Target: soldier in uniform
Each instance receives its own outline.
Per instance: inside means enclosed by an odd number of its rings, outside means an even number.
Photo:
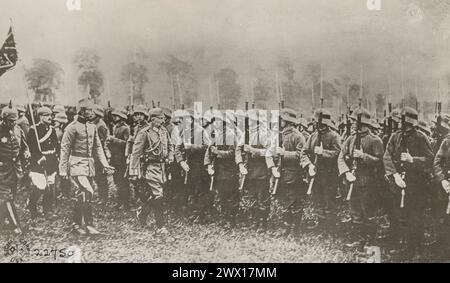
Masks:
[[[212,189],[217,192],[217,199],[224,220],[223,224],[229,223],[232,228],[236,225],[236,219],[239,209],[239,196],[238,167],[235,165],[239,161],[237,157],[241,155],[241,148],[236,148],[235,121],[235,116],[228,112],[222,113],[226,116],[224,120],[221,112],[216,112],[214,116],[215,122],[210,125],[212,143],[208,148],[205,155],[204,165],[207,166],[208,174],[213,177],[213,185]],[[239,169],[244,176],[247,172],[242,163],[239,167]]]
[[[338,176],[337,163],[337,159],[341,149],[340,135],[329,128],[333,126],[331,120],[331,113],[327,110],[319,110],[315,112],[315,121],[319,120],[319,115],[322,115],[322,124],[320,125],[316,122],[316,130],[309,138],[302,150],[301,159],[301,165],[304,170],[308,170],[309,177],[314,177],[314,181],[312,189],[312,193],[315,205],[317,205],[318,211],[319,222],[325,220],[329,227],[328,231],[332,231],[336,223],[336,199]],[[319,144],[319,134],[321,138],[321,142]],[[317,164],[313,162],[317,160]]]
[[[111,165],[115,168],[114,181],[118,190],[117,203],[116,208],[118,209],[121,207],[126,210],[130,210],[130,188],[128,180],[125,177],[127,167],[126,162],[126,143],[130,136],[130,128],[126,123],[127,117],[127,113],[125,109],[115,110],[112,113],[113,119],[115,123],[114,128],[114,135],[108,137],[108,147],[111,154]]]
[[[57,157],[59,145],[55,129],[51,126],[52,122],[51,116],[53,112],[47,107],[40,107],[37,112],[40,122],[36,124],[36,128],[31,127],[27,136],[27,141],[31,155],[31,161],[30,176],[32,183],[32,187],[29,199],[28,207],[33,220],[37,217],[37,202],[42,194],[43,198],[42,204],[44,213],[47,218],[52,218],[57,216],[53,214],[53,206],[56,199],[55,179],[58,169],[58,159]]]
[[[2,120],[0,124],[0,230],[2,230],[6,218],[8,218],[10,224],[14,226],[13,230],[15,234],[20,234],[22,233],[18,216],[14,203],[14,197],[16,193],[18,183],[23,176],[23,172],[22,167],[30,155],[23,131],[18,126],[14,125],[18,118],[18,111],[10,105],[3,108],[1,114]]]
[[[127,172],[125,177],[128,178],[129,176],[129,171],[131,154],[133,149],[133,145],[138,133],[143,129],[149,126],[148,119],[148,111],[144,105],[139,105],[134,108],[133,116],[135,120],[135,126],[133,131],[133,135],[130,135],[126,145],[126,150],[125,148],[127,158],[126,163],[128,167]],[[141,198],[139,197],[140,191],[140,187],[138,183],[135,182],[130,184],[132,188],[131,192],[134,192],[134,194],[131,198],[132,205],[135,205],[135,202]]]
[[[279,201],[283,210],[283,217],[286,224],[285,236],[293,233],[297,234],[300,230],[300,226],[302,218],[304,203],[304,199],[306,195],[306,185],[302,179],[302,169],[300,166],[300,154],[305,144],[305,140],[302,134],[295,128],[295,124],[298,123],[297,115],[294,110],[285,107],[281,112],[281,123],[280,127],[282,136],[282,147],[279,148],[277,138],[272,144],[266,158],[267,165],[270,170],[274,178],[279,178],[279,184],[275,195]],[[278,159],[278,166],[275,166],[276,162],[273,160]],[[274,138],[279,136],[274,133]]]
[[[93,109],[94,117],[90,122],[93,123],[96,127],[98,134],[102,147],[105,152],[105,156],[109,157],[108,156],[106,144],[106,140],[108,136],[108,128],[103,120],[104,116],[104,109],[99,105],[94,105]],[[102,166],[100,163],[96,163],[96,171],[95,182],[97,186],[99,200],[99,204],[106,204],[108,201],[109,189],[109,185],[107,177],[107,174],[103,173]],[[112,166],[115,167],[117,173],[117,168],[114,163]]]
[[[433,170],[437,185],[433,189],[433,194],[431,203],[433,206],[433,215],[435,222],[437,247],[445,252],[442,253],[449,255],[450,251],[450,181],[450,135],[447,135],[443,141],[434,159]],[[448,123],[444,126],[450,128]]]
[[[138,133],[134,143],[130,161],[130,168],[129,170],[130,180],[135,181],[142,178],[143,186],[142,198],[141,200],[143,204],[137,214],[139,221],[142,225],[146,225],[147,218],[152,209],[154,210],[156,225],[159,232],[163,233],[167,232],[164,214],[165,210],[164,205],[164,191],[163,187],[166,182],[166,164],[173,161],[173,154],[168,131],[163,127],[164,115],[160,108],[154,108],[149,111],[150,121],[150,125]],[[141,165],[141,157],[144,161]]]
[[[183,182],[180,184],[185,192],[186,199],[190,199],[192,209],[191,214],[192,220],[203,224],[206,220],[208,212],[212,210],[212,195],[209,191],[207,174],[204,168],[204,158],[207,147],[210,143],[209,136],[202,126],[201,121],[197,120],[193,120],[193,115],[184,110],[180,115],[183,119],[180,125],[179,133],[176,129],[173,136],[178,136],[180,140],[174,140],[175,152],[175,161],[180,166],[183,171]]]
[[[339,174],[344,176],[344,180],[349,184],[353,183],[352,193],[350,197],[350,210],[353,227],[352,234],[356,240],[349,245],[352,246],[357,246],[361,249],[366,245],[373,242],[376,232],[376,225],[373,221],[376,210],[374,206],[376,184],[380,181],[374,173],[382,161],[384,150],[381,138],[369,131],[372,124],[370,113],[365,109],[358,109],[353,112],[351,118],[355,122],[359,114],[361,117],[361,127],[358,133],[357,123],[353,123],[353,134],[345,140],[338,158],[338,164]],[[360,148],[355,147],[358,142]]]
[[[423,219],[426,203],[426,182],[428,175],[432,169],[433,155],[432,148],[426,136],[418,132],[415,127],[418,122],[418,115],[417,111],[409,107],[404,107],[402,114],[402,129],[393,133],[388,143],[383,159],[386,175],[391,182],[390,189],[393,196],[394,206],[394,217],[391,227],[392,232],[391,239],[393,244],[397,246],[401,232],[400,221],[402,214],[405,217],[407,226],[406,237],[407,244],[404,256],[407,258],[414,257],[417,253],[421,243],[424,233],[424,223]]]
[[[58,142],[57,153],[58,163],[60,159],[60,151],[62,138],[68,121],[67,115],[63,112],[58,112],[60,113],[56,113],[54,120],[54,127],[56,134]],[[64,198],[69,198],[70,196],[70,182],[66,179],[62,179],[59,175],[59,171],[56,176],[56,180],[55,181],[57,191],[59,188],[59,194]]]
[[[18,105],[17,108],[18,114],[19,112],[19,117],[16,123],[22,130],[24,132],[25,136],[27,136],[30,126],[30,124],[25,114],[26,114],[26,110],[24,106],[22,105]]]
[[[66,178],[70,177],[76,190],[76,200],[73,211],[74,231],[82,235],[88,233],[92,235],[99,234],[93,225],[93,218],[91,202],[94,193],[93,186],[93,179],[95,176],[95,161],[100,162],[107,174],[113,174],[114,168],[109,166],[102,147],[95,125],[87,122],[93,118],[93,104],[89,99],[85,98],[80,101],[79,106],[78,119],[66,127],[61,144],[61,154],[59,166],[59,173],[62,178]],[[86,230],[82,229],[84,223]]]
[[[240,184],[242,191],[246,187],[248,192],[249,198],[252,204],[252,217],[254,225],[258,232],[265,232],[267,229],[267,225],[270,208],[270,195],[269,176],[265,158],[268,150],[271,144],[271,137],[268,130],[267,117],[259,116],[257,110],[251,109],[246,112],[247,117],[241,116],[239,117],[248,119],[248,129],[244,129],[248,132],[248,142],[245,141],[245,132],[241,131],[238,144],[242,154],[237,156],[237,163],[240,168],[243,164],[248,172],[243,179],[244,184]],[[244,170],[240,169],[241,173]],[[245,123],[240,123],[244,125]]]

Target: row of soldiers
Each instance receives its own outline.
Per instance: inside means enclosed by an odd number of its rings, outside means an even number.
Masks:
[[[208,112],[200,119],[196,119],[191,111],[177,111],[171,114],[167,109],[155,108],[149,110],[141,104],[133,109],[131,124],[127,109],[118,109],[111,112],[114,123],[112,131],[103,119],[106,112],[87,98],[79,102],[78,116],[66,126],[67,118],[64,113],[41,107],[38,111],[39,122],[29,130],[23,127],[23,111],[10,106],[3,109],[0,136],[1,175],[0,186],[0,226],[7,215],[16,232],[20,234],[20,227],[13,200],[21,172],[20,164],[26,164],[30,155],[30,175],[32,186],[28,205],[32,217],[38,217],[36,205],[40,195],[44,194],[43,211],[52,217],[52,203],[55,199],[55,187],[69,181],[75,192],[73,212],[74,230],[80,234],[99,234],[93,225],[92,202],[97,193],[100,203],[107,203],[112,186],[117,188],[117,208],[130,209],[136,198],[138,221],[146,226],[148,215],[153,211],[159,232],[165,233],[167,201],[168,196],[175,198],[175,205],[184,214],[189,206],[191,216],[202,223],[215,208],[214,195],[224,223],[232,227],[236,225],[242,191],[247,192],[252,204],[252,219],[257,229],[262,232],[266,231],[272,201],[276,200],[281,207],[286,235],[302,232],[302,222],[305,205],[311,200],[320,225],[333,232],[338,222],[338,194],[346,195],[349,202],[352,226],[351,245],[362,247],[376,241],[376,211],[381,207],[386,212],[390,223],[388,239],[394,251],[400,247],[400,240],[406,243],[405,253],[409,256],[415,255],[423,243],[425,209],[431,205],[438,242],[445,248],[449,247],[449,216],[446,210],[450,192],[447,163],[450,154],[449,115],[438,115],[433,132],[419,123],[417,110],[407,107],[394,110],[386,121],[394,131],[381,130],[368,111],[359,106],[348,118],[348,131],[341,131],[333,121],[330,112],[324,109],[316,111],[311,128],[293,109],[281,108],[278,122],[271,126],[258,111],[245,111],[240,114]],[[237,125],[242,118],[246,126],[241,130]]]

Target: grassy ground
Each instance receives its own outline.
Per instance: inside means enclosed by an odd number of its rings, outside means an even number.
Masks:
[[[186,218],[176,218],[173,214],[169,214],[168,235],[156,234],[151,220],[148,228],[143,228],[138,225],[133,213],[114,210],[112,207],[101,208],[94,206],[96,226],[103,234],[92,238],[87,236],[79,237],[70,232],[70,201],[64,201],[59,204],[58,219],[51,221],[42,219],[36,224],[37,229],[30,230],[28,221],[24,223],[26,233],[18,238],[7,232],[0,233],[0,244],[2,248],[13,248],[13,252],[5,250],[0,254],[0,262],[20,261],[25,262],[62,262],[78,258],[78,254],[72,255],[79,248],[83,260],[88,262],[254,262],[370,262],[370,256],[352,249],[342,248],[346,238],[343,224],[330,234],[319,228],[311,232],[304,232],[296,236],[283,236],[278,222],[266,233],[258,234],[244,223],[233,229],[222,227],[215,222],[203,225],[190,223]],[[445,261],[440,257],[429,253],[416,261],[428,262],[433,261]],[[24,197],[18,200],[21,219],[29,219],[28,213],[24,208]],[[381,261],[390,262],[399,260],[388,256],[381,248]],[[28,246],[30,253],[24,252]]]

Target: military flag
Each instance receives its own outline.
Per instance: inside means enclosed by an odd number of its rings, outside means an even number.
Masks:
[[[7,71],[15,66],[18,59],[18,55],[17,53],[16,46],[13,33],[12,31],[12,27],[10,27],[8,32],[7,37],[0,50],[0,76],[1,76]]]

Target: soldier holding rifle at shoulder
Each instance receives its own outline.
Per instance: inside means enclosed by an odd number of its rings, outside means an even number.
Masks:
[[[401,126],[401,130],[394,132],[388,142],[387,147],[383,157],[383,161],[387,177],[390,183],[390,190],[393,195],[394,207],[394,213],[391,225],[391,244],[398,246],[401,235],[400,217],[404,214],[407,224],[405,258],[413,258],[417,253],[424,235],[424,215],[426,204],[426,185],[427,175],[431,172],[433,159],[433,154],[431,146],[426,136],[418,132],[415,127],[418,122],[418,115],[417,111],[410,107],[404,107],[402,111]],[[393,251],[399,251],[395,247]]]
[[[350,201],[350,211],[352,218],[354,240],[348,246],[360,248],[362,250],[364,246],[369,244],[373,241],[376,231],[376,224],[371,222],[376,211],[374,205],[376,197],[375,191],[377,182],[375,171],[382,161],[384,150],[382,140],[376,135],[370,132],[370,128],[372,123],[370,113],[365,109],[361,108],[354,111],[350,117],[354,121],[352,134],[345,140],[338,158],[338,164],[339,174],[345,176],[345,181],[351,186],[346,199]]]

